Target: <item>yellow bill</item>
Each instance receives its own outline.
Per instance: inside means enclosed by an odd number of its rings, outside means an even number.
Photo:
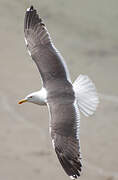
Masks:
[[[25,99],[23,99],[19,101],[18,104],[21,104],[28,101]]]

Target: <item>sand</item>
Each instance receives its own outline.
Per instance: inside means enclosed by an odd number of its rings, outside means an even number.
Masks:
[[[26,103],[21,106],[16,103],[28,94],[41,88],[41,83],[38,71],[35,65],[27,53],[24,38],[23,28],[24,14],[27,7],[32,3],[38,9],[46,24],[54,43],[66,60],[73,81],[79,74],[87,74],[95,83],[100,96],[100,104],[94,116],[87,118],[81,115],[81,131],[80,133],[83,168],[80,180],[118,180],[118,121],[118,37],[118,1],[112,0],[91,0],[87,1],[79,0],[74,1],[70,0],[66,1],[62,0],[34,0],[30,1],[26,0],[0,0],[0,180],[34,180],[45,179],[65,180],[70,179],[66,175],[58,161],[52,146],[50,136],[48,130],[48,112],[47,107],[42,107]]]

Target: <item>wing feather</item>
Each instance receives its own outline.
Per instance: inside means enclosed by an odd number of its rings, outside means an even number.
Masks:
[[[24,24],[24,28],[25,38],[27,42],[27,47],[30,53],[32,58],[35,62],[38,68],[41,75],[43,82],[43,84],[46,88],[46,83],[55,79],[64,79],[70,81],[69,73],[67,69],[66,65],[63,59],[63,58],[58,51],[54,46],[52,42],[49,34],[45,26],[45,25],[35,9],[34,9],[32,5],[26,12],[25,17]]]
[[[71,178],[75,179],[79,177],[80,175],[81,170],[82,166],[81,161],[80,147],[79,136],[80,116],[76,102],[73,103],[73,101],[70,103],[65,104],[61,103],[59,99],[58,100],[60,103],[57,104],[53,99],[53,103],[50,103],[48,104],[50,112],[51,118],[50,126],[51,132],[51,136],[53,141],[53,145],[58,158],[62,166],[65,171]]]

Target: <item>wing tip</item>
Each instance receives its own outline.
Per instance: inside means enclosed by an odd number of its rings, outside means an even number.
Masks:
[[[34,9],[33,4],[32,6],[31,4],[30,8],[27,8],[27,12],[35,10]]]
[[[57,148],[55,148],[56,153],[59,160],[63,168],[68,175],[71,179],[77,179],[79,176],[80,178],[81,172],[82,167],[81,158],[77,159],[69,158],[63,155],[63,152]]]
[[[30,10],[33,10],[34,8],[32,4],[30,7]]]

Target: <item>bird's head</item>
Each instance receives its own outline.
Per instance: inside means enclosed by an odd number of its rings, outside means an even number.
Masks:
[[[19,104],[21,104],[25,102],[30,102],[35,103],[37,99],[37,96],[33,93],[32,93],[28,95],[23,99],[19,101]]]
[[[34,92],[28,95],[23,99],[19,101],[19,104],[21,104],[25,102],[29,102],[40,105],[46,105],[46,96],[44,92],[43,93],[42,88],[40,91]]]

